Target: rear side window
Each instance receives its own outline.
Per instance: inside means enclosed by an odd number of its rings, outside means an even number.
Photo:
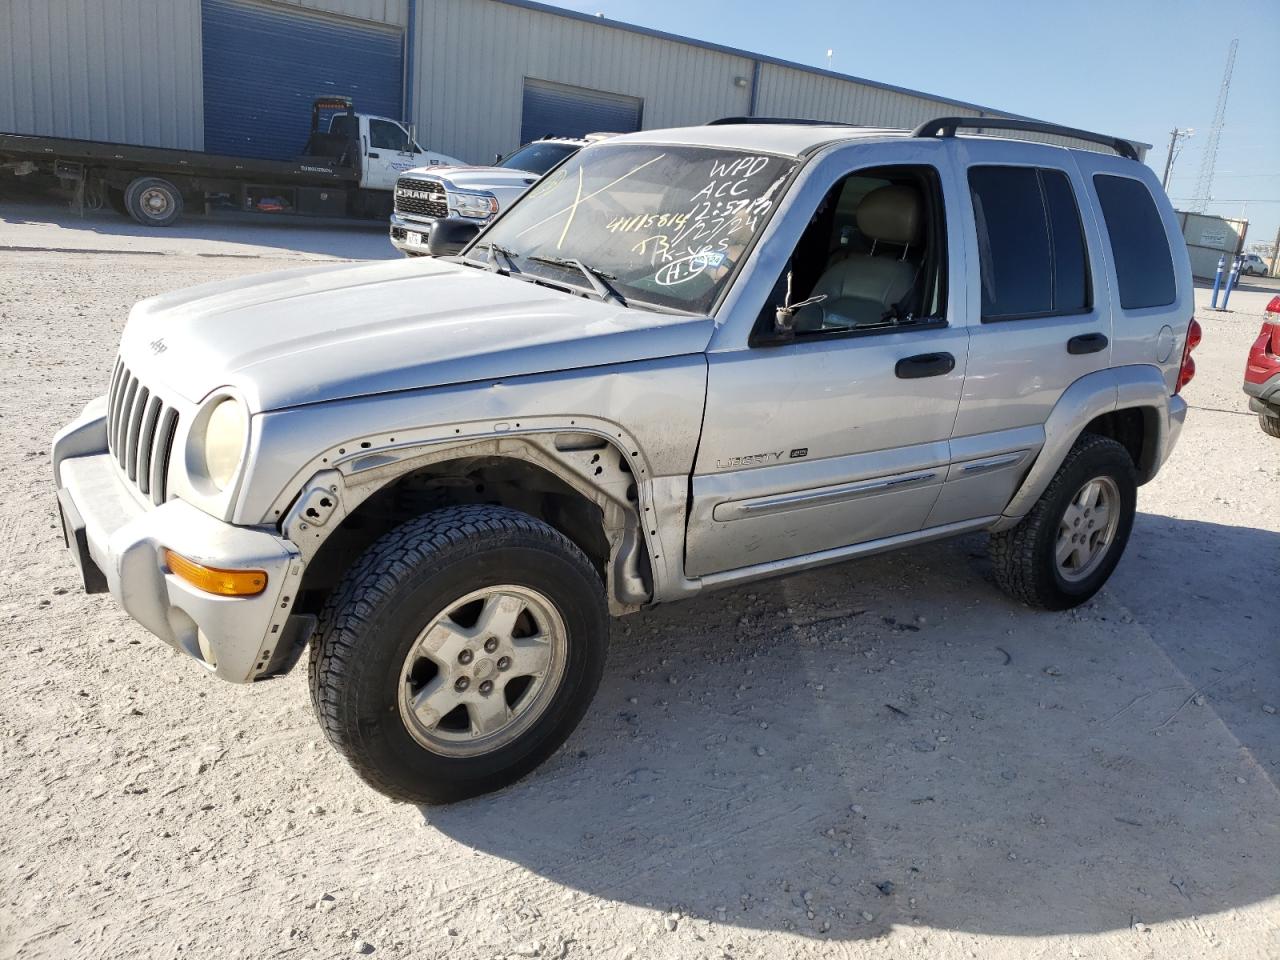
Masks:
[[[1126,177],[1098,174],[1093,178],[1108,233],[1117,274],[1121,308],[1132,309],[1170,305],[1176,298],[1176,286],[1166,231],[1148,188],[1140,181]]]
[[[1069,179],[1060,171],[1023,167],[980,166],[969,169],[969,180],[979,243],[982,295],[982,317],[983,321],[1007,320],[1085,312],[1090,306],[1090,286],[1085,243],[1076,201]]]

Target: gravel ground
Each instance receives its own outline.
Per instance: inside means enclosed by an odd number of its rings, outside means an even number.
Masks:
[[[1205,331],[1184,439],[1159,479],[1141,490],[1133,541],[1111,584],[1091,603],[1069,614],[1036,613],[1009,602],[994,586],[977,536],[702,598],[616,621],[605,683],[581,728],[550,762],[516,787],[444,809],[390,804],[361,785],[323,741],[309,711],[304,672],[248,688],[211,680],[130,621],[109,598],[80,594],[57,527],[47,450],[52,433],[105,385],[119,333],[135,299],[194,283],[277,268],[288,258],[389,253],[361,232],[201,224],[142,236],[122,220],[12,204],[0,207],[0,320],[4,324],[0,536],[0,958],[330,957],[775,958],[786,957],[1023,958],[1272,957],[1280,956],[1280,658],[1275,615],[1280,573],[1280,444],[1260,432],[1238,388],[1245,355],[1270,294],[1260,286],[1236,293],[1230,313],[1199,312]]]

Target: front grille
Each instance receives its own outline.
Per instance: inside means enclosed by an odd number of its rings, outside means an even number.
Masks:
[[[167,477],[173,441],[178,422],[178,411],[165,403],[130,373],[123,361],[118,360],[108,395],[108,449],[130,481],[157,506],[167,500]]]
[[[397,213],[437,219],[444,219],[449,215],[444,184],[438,181],[409,178],[400,178],[397,182],[395,191],[394,208]]]

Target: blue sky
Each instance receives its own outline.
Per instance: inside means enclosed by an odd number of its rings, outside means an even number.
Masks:
[[[1210,2],[1206,0],[1020,0],[865,2],[859,0],[737,0],[697,4],[686,0],[552,0],[560,6],[816,66],[826,66],[826,49],[834,49],[833,70],[1061,123],[1108,132],[1153,144],[1147,162],[1162,173],[1170,131],[1175,127],[1196,129],[1176,160],[1169,192],[1176,204],[1194,192],[1230,41],[1237,36],[1240,43],[1217,161],[1211,212],[1250,219],[1249,240],[1272,241],[1280,220],[1280,1]]]

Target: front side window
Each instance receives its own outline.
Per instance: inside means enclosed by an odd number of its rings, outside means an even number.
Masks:
[[[397,124],[387,121],[375,119],[370,119],[370,148],[375,149],[382,149],[400,152],[407,152],[409,148],[407,134],[404,129]]]
[[[946,227],[938,172],[931,167],[904,165],[860,170],[841,179],[829,190],[814,213],[755,325],[757,335],[771,329],[778,306],[803,303],[795,313],[794,330],[797,337],[886,332],[923,324],[945,324]]]
[[[521,147],[500,161],[497,166],[504,168],[523,171],[538,175],[544,174],[566,157],[576,152],[580,147],[574,144],[550,142],[534,142]]]
[[[978,240],[982,298],[982,318],[985,322],[1080,313],[1090,308],[1087,254],[1078,209],[1069,179],[1060,171],[1027,167],[979,166],[969,169],[969,180]]]
[[[1099,174],[1094,176],[1094,185],[1102,210],[1116,268],[1121,307],[1126,309],[1171,305],[1176,297],[1176,288],[1168,239],[1158,211],[1149,190],[1141,181],[1126,177]]]
[[[488,229],[466,255],[510,267],[513,275],[590,289],[603,279],[625,302],[695,313],[708,313],[749,250],[777,202],[796,163],[795,159],[712,147],[625,144],[601,145],[581,150],[536,185]]]

